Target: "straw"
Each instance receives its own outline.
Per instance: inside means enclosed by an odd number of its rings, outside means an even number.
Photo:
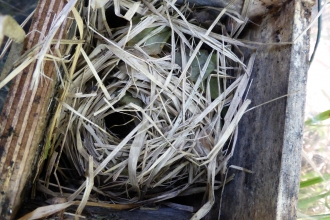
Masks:
[[[6,81],[0,83],[0,87],[36,59],[37,63],[32,85],[37,86],[42,72],[42,64],[44,60],[51,59],[56,63],[59,76],[61,93],[56,99],[58,103],[47,134],[43,156],[38,164],[38,174],[34,180],[38,185],[37,189],[51,196],[64,196],[68,202],[50,206],[48,211],[44,208],[39,208],[22,219],[42,217],[61,211],[65,215],[64,209],[73,205],[78,205],[75,214],[69,213],[77,219],[82,216],[84,207],[90,205],[115,209],[129,209],[161,202],[179,196],[185,196],[204,192],[205,203],[198,209],[170,202],[163,203],[178,209],[197,211],[191,219],[200,219],[208,213],[214,204],[214,190],[219,189],[231,178],[216,181],[215,176],[226,171],[227,161],[233,153],[228,146],[236,143],[237,125],[251,102],[243,97],[247,88],[255,56],[252,49],[249,59],[245,60],[240,48],[247,50],[256,48],[230,36],[243,29],[248,13],[248,3],[241,15],[226,8],[219,10],[212,24],[207,29],[189,14],[193,10],[215,10],[211,8],[192,8],[188,5],[179,6],[170,1],[146,1],[138,2],[131,0],[93,1],[84,10],[81,4],[75,5],[75,0],[68,2],[63,11],[59,14],[43,44],[30,52]],[[68,15],[71,10],[74,17],[78,36],[73,39],[57,41],[53,39],[58,27]],[[231,18],[235,23],[235,27],[230,34],[225,27],[217,34],[213,30],[215,26],[223,26],[220,22],[220,18]],[[59,49],[53,55],[48,49],[49,45],[56,42],[74,55],[69,59],[62,59],[62,53]],[[116,22],[106,20],[106,13],[113,13],[125,22],[118,27]],[[108,198],[110,202],[96,202],[95,198],[91,198],[92,194]],[[45,159],[49,160],[46,167],[46,175],[40,175]],[[77,189],[66,186],[65,182],[77,182]],[[241,167],[231,166],[246,172],[253,172]],[[56,183],[52,183],[52,172],[56,179]]]

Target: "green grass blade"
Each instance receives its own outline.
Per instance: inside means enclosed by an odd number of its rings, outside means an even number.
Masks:
[[[322,214],[320,215],[315,215],[309,217],[319,220],[321,219],[324,220],[330,220],[330,214]]]
[[[299,209],[303,210],[306,209],[315,202],[326,197],[330,195],[330,191],[327,192],[323,194],[318,195],[309,197],[309,198],[302,199],[298,201],[298,205]]]
[[[326,120],[330,118],[330,110],[328,110],[323,112],[322,112],[315,116],[305,121],[305,125],[308,126],[314,125],[322,121]]]
[[[320,183],[324,182],[324,180],[329,180],[330,178],[330,174],[326,174],[322,176],[324,177],[323,178],[319,177],[310,178],[310,179],[303,181],[300,182],[300,188],[304,188],[307,187]]]

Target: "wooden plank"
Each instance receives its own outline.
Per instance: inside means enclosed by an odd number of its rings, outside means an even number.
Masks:
[[[235,179],[225,187],[221,209],[221,219],[296,219],[296,210],[299,185],[302,139],[306,83],[308,66],[309,44],[309,38],[307,33],[294,44],[281,46],[271,45],[262,47],[258,50],[252,76],[253,82],[247,98],[252,100],[251,107],[290,93],[287,98],[280,99],[246,113],[239,125],[238,141],[233,158],[229,163],[252,170],[254,174],[250,174],[232,169],[228,175],[235,174]],[[245,38],[251,40],[259,42],[289,42],[294,40],[309,24],[311,5],[297,0],[291,1],[279,8],[275,8],[263,17],[254,21],[261,26],[251,24],[244,34]],[[219,200],[213,211],[211,219],[218,219]]]
[[[23,199],[23,193],[28,181],[32,176],[38,156],[39,144],[44,134],[48,118],[48,106],[54,94],[55,80],[43,79],[42,83],[36,91],[30,90],[30,83],[35,63],[33,63],[20,73],[12,82],[6,102],[0,117],[0,199],[1,203],[0,208],[0,213],[1,219],[12,219],[15,215],[19,206]],[[48,32],[55,15],[61,11],[64,5],[64,1],[40,0],[30,28],[30,34],[25,41],[24,48],[25,52],[43,40],[44,36],[46,36]],[[45,62],[44,71],[45,75],[50,78],[55,79],[54,62]],[[62,26],[55,37],[59,39],[62,37],[64,26]]]

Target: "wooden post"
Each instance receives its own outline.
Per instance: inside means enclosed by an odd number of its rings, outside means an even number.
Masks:
[[[297,38],[307,27],[310,21],[311,7],[309,2],[296,1],[289,1],[278,8],[274,7],[262,19],[256,20],[259,26],[251,24],[243,35],[246,39],[258,42],[291,42],[297,39],[296,43],[289,45],[264,45],[258,49],[252,76],[253,81],[248,96],[251,101],[251,107],[258,105],[287,94],[288,96],[257,108],[246,113],[239,124],[238,140],[234,155],[229,165],[233,164],[252,170],[253,174],[231,169],[228,175],[235,174],[235,179],[225,187],[222,202],[220,219],[296,219],[296,214],[299,186],[303,125],[304,127],[304,112],[309,52],[309,35],[304,33],[298,40]],[[218,217],[219,200],[213,212],[213,220]]]

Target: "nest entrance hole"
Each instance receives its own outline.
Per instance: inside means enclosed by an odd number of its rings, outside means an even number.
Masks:
[[[104,120],[107,128],[120,139],[124,139],[135,127],[134,117],[131,115],[130,115],[123,113],[117,112],[115,112],[105,117]]]

